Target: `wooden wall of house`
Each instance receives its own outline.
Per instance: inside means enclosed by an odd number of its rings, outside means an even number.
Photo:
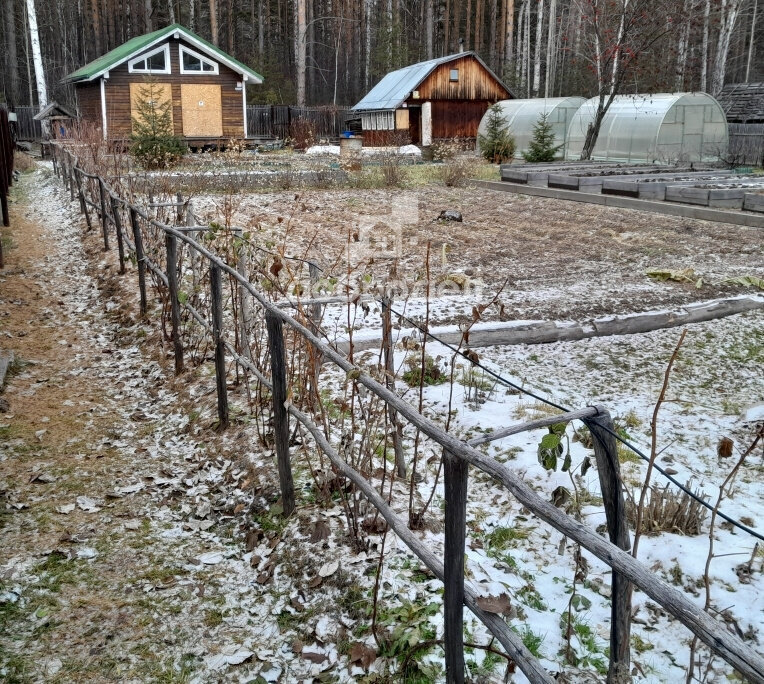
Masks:
[[[98,128],[102,127],[102,116],[100,92],[100,80],[92,82],[84,83],[76,85],[76,90],[79,114],[82,122]]]
[[[189,75],[180,73],[178,44],[182,43],[193,50],[195,47],[182,41],[171,39],[170,44],[171,68],[172,73],[153,76],[157,83],[169,83],[172,87],[174,133],[179,136],[183,136],[183,126],[181,96],[181,84],[219,84],[221,88],[221,95],[223,138],[244,138],[242,91],[236,89],[237,83],[242,81],[242,76],[219,62],[219,75],[202,73]],[[110,71],[106,84],[107,131],[110,139],[126,138],[130,136],[132,127],[131,115],[130,82],[145,82],[146,75],[129,73],[127,62]],[[91,115],[92,85],[77,85],[77,92],[83,117]],[[99,125],[101,120],[100,103],[100,90],[95,88],[98,107],[96,121]],[[87,115],[83,105],[83,98],[87,105]]]
[[[369,130],[362,131],[363,139],[363,147],[370,147],[402,146],[411,142],[411,138],[407,131],[403,130],[379,130],[375,131]]]
[[[471,54],[464,57],[455,59],[438,66],[433,71],[418,87],[419,101],[434,100],[482,100],[494,102],[512,97],[511,93]],[[453,69],[458,69],[458,81],[450,81],[450,74]]]
[[[484,115],[493,102],[488,100],[478,101],[436,101],[432,101],[432,133],[433,139],[476,138],[479,124]]]

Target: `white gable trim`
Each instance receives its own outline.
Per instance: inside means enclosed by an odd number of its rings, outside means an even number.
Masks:
[[[148,52],[142,53],[128,60],[128,72],[142,74],[171,74],[171,65],[169,43],[165,44]],[[147,60],[154,55],[164,53],[165,59],[165,69],[138,69],[134,67],[136,63]]]
[[[219,66],[217,61],[214,61],[207,56],[186,47],[181,44],[179,47],[179,58],[180,72],[181,74],[200,75],[219,75]],[[201,71],[183,69],[183,55],[188,54],[200,60],[203,64],[206,63],[215,68],[211,71],[199,70]]]
[[[183,39],[214,60],[224,64],[237,73],[243,76],[246,81],[257,84],[263,83],[262,79],[257,77],[254,71],[245,71],[239,66],[223,56],[211,51],[201,42],[181,29],[177,29],[172,33],[168,33],[159,37],[141,49],[140,55],[148,49],[171,39],[177,34]],[[121,60],[110,65],[92,76],[88,81],[92,81],[102,76],[104,72],[117,67],[136,56],[137,55],[129,55]]]

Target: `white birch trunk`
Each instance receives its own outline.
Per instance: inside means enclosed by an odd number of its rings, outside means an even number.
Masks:
[[[615,51],[612,64],[611,79],[611,94],[615,89],[618,77],[618,73],[623,40],[624,40],[625,22],[625,17],[629,4],[629,0],[623,0],[616,43]]]
[[[541,78],[541,49],[543,30],[544,8],[544,0],[537,0],[537,4],[536,33],[534,51],[533,82],[533,95],[538,96],[540,88]]]
[[[720,27],[712,74],[711,89],[711,94],[717,97],[723,86],[726,73],[726,66],[731,37],[736,23],[740,8],[741,0],[722,0],[721,7]]]
[[[518,17],[517,43],[516,46],[515,73],[515,81],[519,84],[521,84],[523,69],[523,61],[522,59],[524,43],[525,11],[525,4],[528,0],[522,0]]]
[[[702,35],[701,58],[701,67],[700,90],[704,92],[708,91],[708,82],[707,75],[709,56],[709,33],[710,11],[710,0],[705,0]]]
[[[47,89],[42,58],[34,0],[26,0],[29,30],[30,43],[30,47],[32,54],[37,88],[38,106],[38,110],[42,109],[48,104]],[[48,121],[42,121],[43,137],[47,137],[49,133]]]
[[[371,29],[372,17],[374,6],[374,0],[366,0],[365,13],[365,40],[366,44],[365,55],[365,86],[367,91],[369,90],[371,83]]]
[[[168,12],[170,24],[176,23],[176,20],[174,8],[174,0],[167,0]]]
[[[674,88],[675,92],[682,92],[684,89],[684,75],[687,56],[690,28],[690,11],[689,0],[684,0],[683,9],[683,15],[684,19],[681,28],[677,43],[676,54],[675,81]]]
[[[306,0],[296,0],[296,19],[297,23],[296,46],[297,88],[297,103],[298,107],[306,107],[306,49],[307,45],[306,38],[307,29],[306,8]]]
[[[550,0],[547,40],[545,83],[545,88],[544,93],[547,98],[551,96],[554,88],[554,83],[556,60],[557,53],[556,46],[556,0]]]
[[[188,23],[190,31],[195,31],[195,0],[189,0],[188,4],[189,8],[189,18]]]

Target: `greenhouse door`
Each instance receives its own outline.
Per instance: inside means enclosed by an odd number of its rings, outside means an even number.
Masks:
[[[198,85],[182,84],[181,89],[183,132],[184,137],[214,138],[223,137],[222,124],[221,87],[215,84],[202,84]]]

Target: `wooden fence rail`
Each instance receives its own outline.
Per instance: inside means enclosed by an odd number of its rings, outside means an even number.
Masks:
[[[352,482],[416,556],[444,583],[445,645],[448,682],[464,682],[463,606],[467,606],[500,643],[530,681],[549,683],[555,681],[501,617],[481,610],[477,592],[464,579],[464,567],[469,466],[481,470],[512,493],[518,501],[546,523],[596,556],[613,569],[609,681],[619,682],[629,675],[630,585],[637,586],[751,682],[764,682],[764,659],[685,596],[652,573],[628,553],[629,540],[612,419],[603,407],[593,407],[507,427],[468,443],[457,438],[423,416],[390,387],[359,368],[322,337],[317,324],[292,317],[250,282],[239,263],[231,265],[191,235],[198,229],[169,225],[149,216],[149,212],[121,198],[101,177],[83,170],[66,146],[53,145],[54,168],[71,190],[76,186],[81,210],[88,216],[88,207],[94,209],[107,229],[122,232],[123,244],[137,260],[142,314],[147,315],[145,284],[146,269],[169,294],[176,373],[183,370],[182,308],[214,344],[220,426],[224,427],[227,417],[225,354],[271,392],[276,447],[284,516],[296,506],[289,450],[290,417],[306,431],[340,474]],[[444,450],[446,489],[445,552],[442,560],[424,546],[368,480],[342,458],[312,416],[291,402],[286,387],[287,357],[285,346],[287,329],[292,342],[301,340],[326,362],[331,362]],[[607,520],[609,541],[540,497],[521,475],[475,448],[478,443],[571,420],[582,420],[591,430]],[[233,344],[222,336],[226,320],[235,320],[243,297],[230,296],[228,318],[223,315],[221,279],[223,274],[258,308],[262,315],[250,314],[261,330],[267,329],[269,363],[242,350],[240,338]],[[206,263],[210,276],[210,296],[208,302],[181,301],[178,285],[179,251],[181,244],[189,257]],[[156,243],[158,235],[164,235],[166,267],[147,255],[145,242]],[[123,230],[127,222],[116,217],[121,211],[128,214],[132,236]]]

